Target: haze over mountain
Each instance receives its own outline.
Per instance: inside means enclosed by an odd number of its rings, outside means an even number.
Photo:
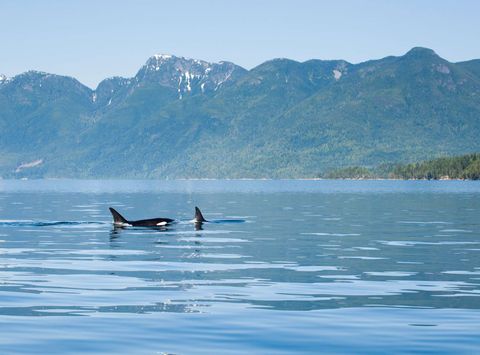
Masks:
[[[150,58],[133,78],[116,77],[103,80],[94,91],[73,78],[32,71],[9,78],[0,75],[0,177],[212,178],[311,177],[334,168],[354,165],[373,166],[388,162],[408,162],[480,151],[480,59],[452,64],[425,48],[414,48],[404,55],[354,64],[339,60],[312,60],[301,63],[286,59],[274,59],[249,70],[228,62],[213,63],[169,55],[156,55]]]

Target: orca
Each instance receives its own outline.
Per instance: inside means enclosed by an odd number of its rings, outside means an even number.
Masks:
[[[126,227],[130,226],[137,227],[145,227],[156,228],[163,227],[176,221],[174,219],[166,218],[157,218],[140,220],[130,221],[126,220],[123,216],[114,209],[110,207],[108,207],[113,217],[113,224],[118,227]]]

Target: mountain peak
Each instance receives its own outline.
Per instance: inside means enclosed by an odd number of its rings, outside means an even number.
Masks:
[[[2,74],[0,74],[0,84],[4,83],[4,82],[8,81],[8,77],[6,75]]]
[[[181,56],[177,56],[170,54],[155,54],[149,58],[146,63],[146,67],[154,68],[155,71],[160,69],[156,69],[163,64],[169,64],[181,67],[188,63],[190,65],[194,64],[199,65],[206,67],[212,65],[212,63],[197,59],[188,58]]]
[[[151,57],[157,60],[164,59],[170,59],[175,56],[169,54],[155,54]]]
[[[180,100],[186,93],[203,93],[216,91],[224,83],[231,80],[247,71],[242,68],[232,63],[223,61],[218,63],[212,63],[202,60],[175,56],[168,54],[155,54],[147,60],[146,64],[142,67],[135,77],[135,80],[141,85],[148,83],[155,83],[167,87],[175,89]]]
[[[46,72],[42,71],[34,70],[29,70],[25,72],[18,75],[18,76],[22,76],[23,75],[25,76],[38,77],[36,76],[41,77],[51,75],[56,75],[54,74],[50,74]]]
[[[437,53],[431,49],[423,47],[414,47],[408,51],[405,55],[405,56],[410,57],[438,57]]]

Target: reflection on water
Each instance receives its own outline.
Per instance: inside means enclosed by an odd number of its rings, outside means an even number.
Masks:
[[[231,353],[248,351],[264,353],[315,352],[320,349],[336,352],[403,350],[414,351],[424,348],[468,353],[479,345],[476,329],[480,329],[480,184],[448,183],[444,191],[438,183],[410,182],[350,182],[344,190],[333,182],[274,182],[246,182],[242,191],[242,182],[211,182],[205,190],[188,182],[170,182],[164,192],[157,185],[148,192],[148,186],[123,182],[123,193],[112,191],[102,194],[101,183],[95,182],[96,191],[92,191],[90,182],[74,181],[69,192],[65,181],[57,192],[45,181],[36,190],[30,186],[19,188],[18,183],[4,182],[0,196],[0,324],[7,329],[0,344],[2,352],[33,352],[38,344],[46,345],[50,352],[64,352],[72,347],[80,351],[140,353],[163,352],[208,353],[208,349],[215,348]],[[133,219],[159,215],[173,216],[179,220],[190,220],[194,205],[202,206],[204,217],[215,222],[202,224],[181,223],[156,229],[112,227],[109,205],[122,206]],[[53,329],[70,335],[69,341],[58,342],[39,324],[42,319]],[[130,333],[138,343],[113,342],[116,333]],[[171,329],[182,329],[195,337],[187,344]],[[14,334],[18,327],[25,329],[21,338]],[[340,334],[355,332],[347,342]],[[325,183],[337,192],[325,191]],[[65,329],[75,319],[73,328]]]

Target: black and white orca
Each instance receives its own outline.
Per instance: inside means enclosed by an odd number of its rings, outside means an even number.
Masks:
[[[126,219],[119,213],[114,209],[110,207],[109,209],[113,217],[113,224],[118,227],[126,227],[130,226],[137,227],[163,227],[176,221],[174,219],[166,218],[156,218],[140,220],[130,221]]]

